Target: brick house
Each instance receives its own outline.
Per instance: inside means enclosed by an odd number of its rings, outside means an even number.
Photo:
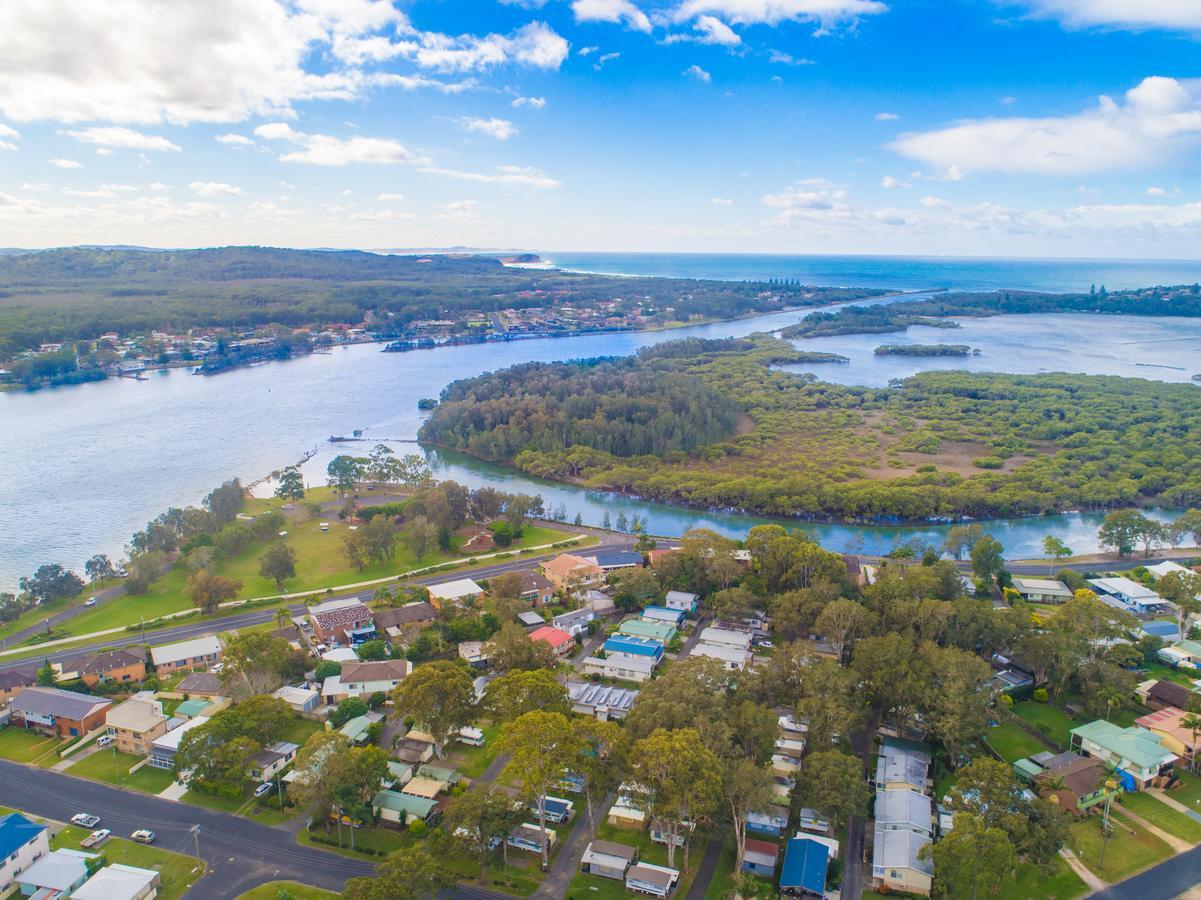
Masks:
[[[10,704],[13,723],[22,727],[63,738],[82,736],[103,725],[107,711],[112,705],[108,699],[51,687],[32,686],[25,689]]]
[[[28,666],[0,671],[0,707],[6,706],[9,702],[26,688],[36,685],[36,665],[31,664]]]
[[[151,648],[151,658],[157,673],[161,676],[180,671],[202,671],[210,669],[220,661],[223,651],[223,647],[218,637],[210,635],[198,638]]]
[[[126,650],[113,650],[82,658],[65,666],[73,669],[81,680],[91,688],[103,682],[128,683],[143,681],[146,676],[146,659],[144,654]]]
[[[355,598],[341,601],[331,601],[310,609],[310,619],[315,637],[319,642],[327,644],[343,644],[347,645],[364,641],[374,637],[376,628],[371,612],[368,607]]]

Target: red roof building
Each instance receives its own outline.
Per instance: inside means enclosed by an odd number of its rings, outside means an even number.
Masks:
[[[543,626],[530,633],[530,639],[534,641],[543,641],[550,645],[556,656],[564,656],[569,654],[576,648],[576,641],[571,635],[564,631],[550,626]]]

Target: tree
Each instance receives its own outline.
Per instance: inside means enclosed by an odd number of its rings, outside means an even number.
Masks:
[[[524,590],[524,580],[519,572],[506,572],[491,577],[488,581],[488,589],[489,597],[495,599],[519,600]]]
[[[528,712],[539,710],[569,713],[571,709],[570,699],[565,688],[557,679],[553,671],[543,668],[532,670],[514,670],[505,675],[490,682],[485,689],[484,704],[489,713],[499,721],[511,721]]]
[[[811,808],[828,818],[835,834],[843,829],[851,817],[866,813],[868,789],[863,776],[862,763],[857,757],[835,750],[829,750],[806,754],[797,782],[797,795],[802,806]]]
[[[200,570],[189,576],[185,584],[185,594],[191,603],[206,614],[214,612],[221,603],[234,599],[243,586],[241,581],[212,574],[206,570]]]
[[[32,576],[20,578],[18,583],[21,590],[39,603],[46,604],[61,599],[75,597],[83,590],[84,582],[74,573],[57,564],[46,564],[39,567]]]
[[[1197,745],[1198,734],[1201,734],[1201,716],[1196,712],[1190,712],[1180,719],[1180,725],[1191,732],[1193,747]],[[1190,760],[1190,769],[1196,772],[1197,762],[1197,756],[1195,753]]]
[[[492,784],[472,788],[451,801],[445,814],[446,828],[454,836],[466,853],[478,861],[480,868],[479,883],[485,884],[495,845],[505,846],[509,832],[525,817],[525,806],[515,803],[513,797]]]
[[[53,686],[56,681],[56,673],[48,658],[45,658],[42,666],[36,671],[36,681],[38,686],[47,687]]]
[[[736,855],[733,871],[736,877],[742,868],[747,832],[746,826],[749,815],[766,807],[774,799],[774,777],[770,769],[756,764],[751,760],[742,757],[725,761],[723,776],[721,781],[723,801],[734,832],[734,844]]]
[[[625,770],[628,745],[622,728],[612,721],[601,721],[589,716],[570,720],[580,743],[581,749],[572,770],[584,778],[584,788],[590,827],[595,827],[595,801],[605,796],[620,785]]]
[[[1140,542],[1154,523],[1133,508],[1132,509],[1115,510],[1107,514],[1098,533],[1098,538],[1101,544],[1116,551],[1120,557],[1130,556],[1136,544]]]
[[[840,598],[826,605],[818,615],[814,624],[815,630],[829,640],[839,661],[844,658],[844,651],[852,640],[866,635],[870,629],[873,617],[869,611],[856,601]]]
[[[472,679],[465,669],[449,661],[439,660],[418,667],[393,689],[394,715],[400,717],[411,716],[435,741],[435,749],[440,759],[444,757],[444,746],[449,737],[471,723],[475,715],[475,694]]]
[[[985,536],[982,526],[977,524],[951,526],[944,538],[943,548],[946,553],[957,560],[961,560],[981,538]]]
[[[221,675],[222,683],[238,698],[270,693],[287,681],[304,675],[306,661],[303,652],[293,648],[287,640],[262,632],[241,632],[230,638],[226,643],[222,658],[223,663]]]
[[[132,595],[144,594],[158,577],[163,565],[163,556],[156,552],[146,552],[134,556],[130,561],[127,567],[127,576],[124,582],[124,587],[127,594]]]
[[[626,719],[626,728],[633,739],[649,737],[657,728],[673,730],[693,728],[701,735],[706,746],[713,750],[724,752],[731,744],[730,727],[727,723],[727,702],[732,689],[730,672],[718,661],[699,657],[689,657],[677,662],[661,677],[644,683]]]
[[[1073,555],[1073,551],[1060,539],[1052,535],[1047,535],[1043,540],[1042,545],[1044,553],[1056,563],[1061,559],[1069,557]],[[1053,571],[1054,565],[1049,568],[1049,572]]]
[[[296,572],[296,554],[294,549],[287,543],[281,541],[272,544],[259,559],[259,573],[261,577],[268,578],[275,582],[277,590],[281,590],[284,581],[295,576]]]
[[[93,556],[85,562],[84,568],[89,580],[94,582],[113,577],[115,574],[115,569],[111,561],[107,555],[103,554],[98,554]]]
[[[989,709],[993,698],[992,671],[989,665],[976,654],[953,647],[940,647],[932,643],[925,643],[920,650],[926,674],[921,681],[923,696],[923,719],[929,729],[946,747],[952,768],[958,768],[966,747],[986,730],[991,714]]]
[[[1006,877],[1011,876],[1017,865],[1017,855],[1013,845],[1003,830],[995,827],[986,827],[977,816],[966,812],[955,815],[955,828],[934,844],[925,846],[919,852],[920,858],[933,860],[935,879],[935,891],[938,896],[976,899],[981,888],[989,894],[994,893]]]
[[[1190,572],[1185,573],[1171,572],[1157,580],[1156,589],[1160,596],[1176,605],[1176,615],[1179,634],[1183,637],[1187,637],[1190,617],[1201,611],[1201,574]]]
[[[327,465],[327,483],[342,495],[353,489],[362,474],[362,460],[346,455],[338,455]]]
[[[368,705],[365,701],[357,697],[348,697],[339,703],[330,716],[330,723],[337,729],[352,719],[366,715],[369,710]]]
[[[447,871],[443,863],[426,847],[416,846],[394,851],[377,867],[375,877],[357,877],[347,880],[341,896],[344,900],[424,900],[437,895],[439,891],[453,885],[454,879]]]
[[[978,540],[973,545],[971,551],[972,570],[979,579],[992,583],[1004,568],[1003,547],[1000,542],[991,536],[986,535]]]
[[[690,826],[714,814],[721,798],[720,791],[722,772],[718,759],[702,742],[699,732],[690,728],[671,731],[659,729],[634,744],[630,756],[630,767],[634,780],[646,791],[640,798],[650,821],[664,836],[667,842],[668,866],[674,868],[676,845],[681,842],[684,847],[684,866],[687,871]]]
[[[438,528],[424,516],[417,516],[405,524],[402,534],[402,539],[417,561],[421,560],[432,547],[436,545],[438,537]]]
[[[494,668],[502,672],[553,668],[556,662],[554,652],[547,642],[531,640],[528,633],[520,626],[510,622],[501,626],[488,643],[488,652]]]
[[[548,849],[546,839],[546,796],[568,773],[572,765],[576,763],[583,748],[582,742],[566,716],[561,713],[538,710],[524,714],[515,720],[503,725],[497,745],[500,752],[511,754],[508,768],[522,779],[523,798],[536,805],[542,841],[542,867],[548,865]]]
[[[392,560],[395,556],[395,543],[396,533],[391,523],[384,517],[376,517],[365,525],[361,526],[355,534],[360,535],[362,542],[364,555],[367,560],[378,565],[382,565]]]
[[[219,487],[210,492],[204,499],[203,505],[212,515],[218,526],[222,526],[233,521],[241,509],[244,499],[244,489],[239,479],[235,478],[225,482]]]
[[[634,611],[656,602],[662,598],[663,592],[659,579],[653,569],[636,567],[619,572],[615,577],[613,597],[615,605],[621,610]]]
[[[356,651],[360,660],[365,661],[380,661],[386,659],[387,655],[387,645],[385,641],[381,639],[374,639],[376,640],[367,641],[359,645]]]
[[[292,466],[284,469],[280,474],[277,487],[274,496],[290,501],[298,501],[303,499],[305,495],[305,490],[303,477],[297,467]]]

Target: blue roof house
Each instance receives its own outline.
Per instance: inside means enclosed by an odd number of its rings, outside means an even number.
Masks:
[[[654,640],[619,634],[608,638],[604,644],[603,648],[607,656],[632,657],[650,659],[657,663],[662,657],[664,653],[664,644]]]
[[[49,853],[49,834],[46,826],[33,822],[20,813],[11,813],[0,818],[0,893],[5,893],[11,888],[18,873],[27,869],[39,858]]]
[[[829,847],[811,839],[798,837],[790,839],[787,844],[779,885],[782,894],[790,896],[825,896]]]

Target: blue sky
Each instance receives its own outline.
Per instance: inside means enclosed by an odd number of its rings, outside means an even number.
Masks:
[[[80,243],[204,246],[235,243],[374,248],[469,246],[555,250],[739,251],[1196,258],[1201,244],[1201,5],[1194,0],[718,0],[172,0],[169,8],[150,0],[4,0],[0,16],[0,246],[49,246]]]

